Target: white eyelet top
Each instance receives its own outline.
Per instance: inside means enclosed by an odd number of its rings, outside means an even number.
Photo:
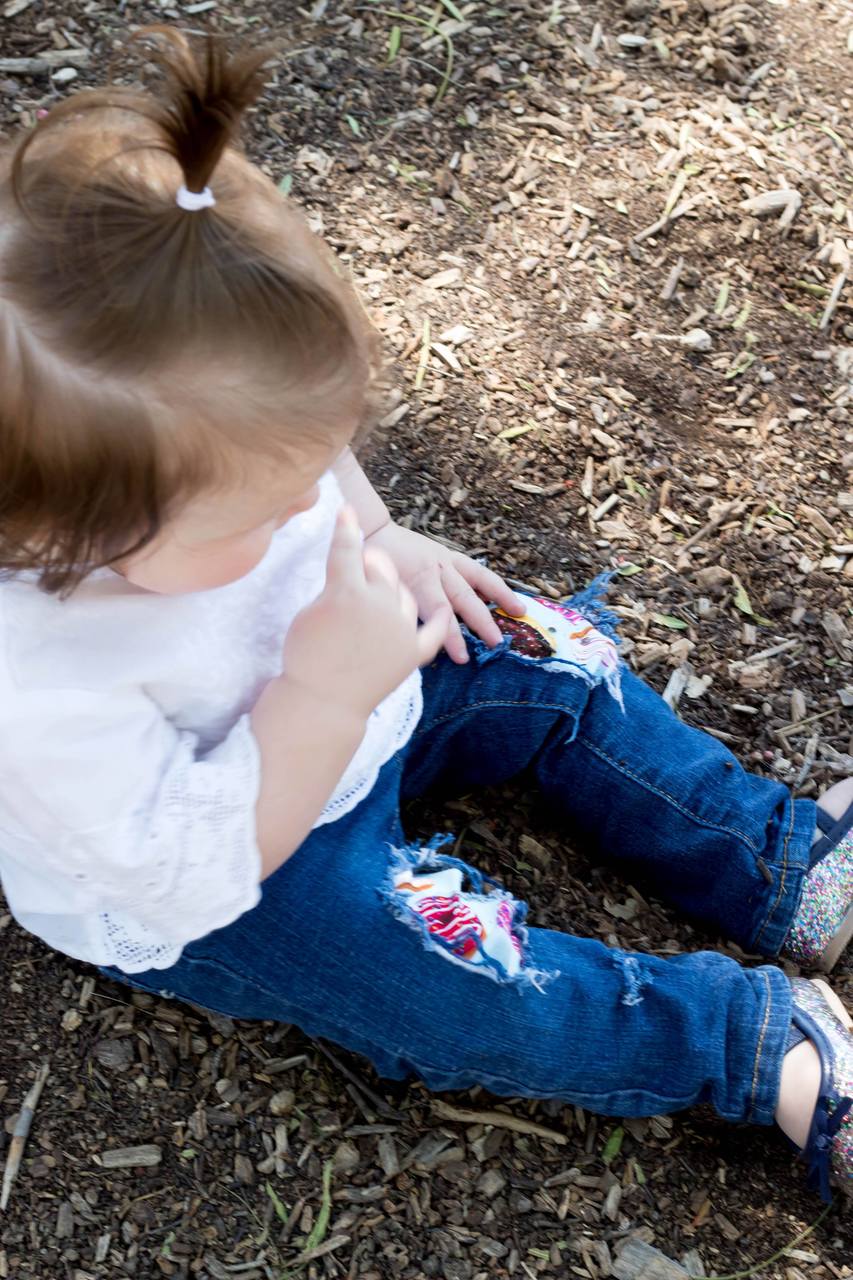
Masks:
[[[220,588],[179,596],[162,596],[136,589],[110,570],[96,571],[64,602],[39,590],[31,573],[0,582],[0,878],[11,910],[21,925],[71,957],[132,972],[172,966],[187,943],[232,922],[259,902],[260,857],[254,828],[261,761],[248,716],[265,684],[280,672],[283,641],[292,619],[323,590],[327,555],[341,494],[333,475],[325,475],[316,504],[278,530],[263,561],[242,579]],[[315,826],[331,822],[353,809],[370,791],[382,765],[408,740],[422,712],[420,676],[416,671],[374,710],[360,745]]]

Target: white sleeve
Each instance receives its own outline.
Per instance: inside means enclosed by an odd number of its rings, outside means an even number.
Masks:
[[[21,836],[21,852],[31,868],[34,856],[41,860],[46,879],[53,873],[72,883],[79,910],[125,912],[174,945],[182,945],[230,923],[260,900],[261,859],[256,839],[255,808],[260,782],[260,756],[246,715],[215,748],[200,755],[195,734],[179,732],[139,688],[103,693],[67,689],[18,693],[0,714],[0,809],[6,836]]]

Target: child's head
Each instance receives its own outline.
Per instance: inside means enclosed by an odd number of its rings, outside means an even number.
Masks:
[[[156,28],[152,55],[167,70],[168,94],[162,98],[119,88],[82,92],[57,106],[3,163],[0,184],[0,572],[35,571],[44,589],[67,593],[96,566],[114,565],[153,590],[197,590],[242,576],[263,556],[274,526],[310,502],[314,483],[351,437],[364,412],[371,367],[372,342],[360,306],[301,217],[232,143],[240,117],[261,90],[263,53],[230,57],[211,39],[196,53],[177,33]],[[192,193],[210,186],[215,204],[195,212],[176,203],[181,185]]]

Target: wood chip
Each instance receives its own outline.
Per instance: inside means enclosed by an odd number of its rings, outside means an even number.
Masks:
[[[439,339],[442,342],[452,345],[460,345],[470,340],[474,335],[474,331],[464,324],[457,324],[442,333]]]
[[[663,699],[672,710],[676,710],[679,702],[686,689],[689,680],[692,674],[692,669],[688,663],[684,663],[672,672],[662,694]]]
[[[848,277],[845,272],[841,272],[836,278],[819,324],[819,329],[823,330],[827,328],[831,321],[839,302],[843,290],[847,282]]]
[[[459,1108],[446,1103],[436,1097],[432,1102],[432,1109],[440,1118],[467,1124],[479,1124],[490,1125],[541,1138],[559,1145],[567,1145],[568,1139],[566,1135],[515,1115],[494,1110],[481,1111]]]
[[[451,286],[460,282],[462,278],[462,270],[458,267],[453,267],[443,270],[428,278],[423,283],[423,287],[429,289],[437,290]]]
[[[682,544],[679,549],[682,553],[687,549],[700,542],[733,515],[740,514],[746,507],[746,503],[741,500],[734,500],[723,505],[711,518],[708,522]]]
[[[806,519],[826,538],[831,541],[837,538],[837,531],[821,512],[816,508],[810,505],[804,504],[800,504],[796,510]]]
[[[688,1273],[659,1250],[641,1240],[629,1239],[623,1246],[612,1264],[611,1275],[617,1280],[689,1280]]]
[[[33,75],[44,74],[63,66],[76,67],[87,67],[93,58],[90,50],[75,48],[61,50],[47,50],[37,56],[14,58],[0,58],[0,74],[19,75]]]
[[[785,230],[793,221],[802,204],[802,198],[799,192],[792,188],[782,188],[764,192],[741,203],[742,208],[760,217],[777,213],[781,213],[778,223],[780,229]]]
[[[592,456],[588,456],[586,460],[584,471],[580,487],[582,496],[588,501],[592,498],[594,491],[594,460]]]
[[[682,202],[655,222],[638,233],[633,238],[635,243],[639,243],[658,234],[669,226],[673,222],[682,217],[705,201],[707,197],[705,193],[699,193]]]
[[[534,125],[544,129],[565,139],[572,139],[575,135],[576,129],[568,122],[552,114],[545,113],[535,116],[520,116],[520,122]]]
[[[322,1244],[300,1254],[296,1262],[296,1266],[302,1266],[321,1257],[328,1255],[343,1247],[350,1242],[351,1236],[342,1234],[331,1237]]]
[[[671,301],[674,295],[683,270],[685,261],[680,255],[676,262],[670,271],[664,286],[659,295],[662,301]]]
[[[602,519],[607,514],[620,502],[620,496],[618,493],[613,493],[607,498],[592,512],[591,516],[592,522],[597,522]]]
[[[845,621],[839,613],[833,610],[825,610],[821,618],[821,622],[824,630],[841,657],[846,656],[850,638]]]
[[[114,1169],[138,1167],[154,1167],[160,1164],[162,1157],[161,1149],[152,1143],[139,1146],[113,1149],[106,1150],[95,1156],[96,1162],[100,1164],[103,1168]]]
[[[451,348],[445,344],[437,341],[431,343],[431,348],[448,367],[455,372],[459,373],[463,373],[463,368],[459,360]]]

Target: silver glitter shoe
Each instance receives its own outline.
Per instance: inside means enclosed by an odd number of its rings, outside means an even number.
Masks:
[[[817,822],[824,834],[812,848],[812,866],[805,879],[800,904],[781,952],[802,967],[830,971],[853,938],[853,803],[837,822],[823,810],[817,809]]]
[[[831,1188],[833,1184],[853,1198],[853,1034],[843,1005],[824,983],[799,978],[792,980],[793,998],[792,1022],[817,1049],[821,1063],[821,1087],[807,1141],[799,1156],[809,1165],[808,1184],[828,1202],[832,1197]]]

